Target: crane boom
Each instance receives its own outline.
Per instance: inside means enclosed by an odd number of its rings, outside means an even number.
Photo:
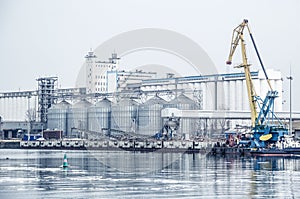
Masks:
[[[274,112],[274,101],[277,96],[278,98],[278,92],[272,89],[270,82],[254,41],[254,39],[248,24],[248,20],[244,19],[242,23],[233,30],[231,45],[228,61],[225,63],[230,64],[232,63],[232,58],[238,45],[241,44],[242,58],[243,63],[236,67],[244,68],[248,97],[251,113],[252,130],[251,147],[266,147],[279,141],[286,135],[288,134],[288,130],[283,124],[276,116]],[[244,33],[245,27],[249,33],[257,55],[270,89],[267,93],[264,100],[256,94],[255,90],[251,76],[250,69],[250,65],[247,60],[245,44],[244,37]],[[259,115],[257,109],[259,109]]]
[[[243,67],[244,69],[246,82],[248,97],[249,104],[250,106],[252,127],[256,126],[255,125],[256,119],[258,115],[257,113],[256,96],[257,96],[254,88],[253,83],[251,76],[250,69],[250,64],[248,64],[246,53],[245,43],[244,39],[244,35],[243,33],[246,26],[249,32],[249,30],[250,30],[248,26],[248,20],[244,20],[242,23],[233,30],[231,46],[228,61],[225,63],[230,64],[232,63],[232,59],[236,49],[240,42],[241,47],[243,63],[237,67]]]

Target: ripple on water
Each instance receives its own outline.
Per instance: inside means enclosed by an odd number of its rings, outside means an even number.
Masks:
[[[300,164],[298,159],[263,159],[218,157],[220,158],[202,157],[191,154],[184,154],[179,158],[172,159],[172,155],[150,155],[150,160],[154,162],[152,171],[151,165],[139,164],[136,168],[132,162],[144,161],[148,154],[137,155],[127,152],[97,152],[97,158],[86,151],[68,151],[68,161],[71,167],[65,170],[59,167],[62,163],[65,151],[13,150],[0,151],[0,198],[66,198],[181,198],[263,198],[267,197],[280,198],[297,198],[300,194]],[[124,166],[133,168],[121,169],[108,164],[112,155],[116,164],[119,156],[127,162]],[[156,164],[165,159],[166,163]],[[9,156],[8,160],[2,159]],[[145,171],[141,167],[145,165]]]

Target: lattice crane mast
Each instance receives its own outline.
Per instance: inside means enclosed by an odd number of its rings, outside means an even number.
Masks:
[[[236,49],[240,42],[241,48],[242,57],[243,63],[238,66],[235,67],[240,68],[244,68],[246,83],[248,95],[248,99],[250,107],[251,112],[251,116],[252,128],[253,126],[254,128],[257,117],[258,117],[256,99],[257,97],[251,76],[250,69],[250,65],[248,62],[246,52],[246,45],[244,39],[244,32],[245,28],[247,29],[250,36],[256,52],[265,75],[269,86],[271,90],[273,90],[266,72],[256,46],[251,32],[248,24],[248,20],[244,19],[242,23],[233,30],[233,32],[230,50],[228,61],[226,62],[228,65],[232,64],[232,59]]]
[[[244,19],[242,23],[233,30],[232,38],[229,56],[227,64],[232,64],[232,59],[236,49],[239,44],[241,45],[242,62],[243,63],[236,67],[240,68],[244,68],[248,97],[251,113],[251,120],[253,131],[254,140],[256,146],[263,147],[268,143],[276,142],[277,141],[287,134],[287,130],[282,123],[276,116],[274,112],[274,99],[278,96],[278,92],[273,90],[269,79],[256,46],[253,36],[251,32],[248,24],[248,20]],[[270,89],[267,94],[265,99],[263,100],[256,94],[255,90],[251,76],[250,69],[250,65],[248,62],[246,52],[246,46],[244,38],[244,32],[245,28],[249,34],[266,79]],[[277,120],[274,124],[274,117]],[[259,114],[257,111],[257,106],[259,109]]]

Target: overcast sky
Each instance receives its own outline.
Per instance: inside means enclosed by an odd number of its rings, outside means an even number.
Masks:
[[[36,88],[35,78],[46,76],[58,76],[61,87],[74,87],[77,75],[84,61],[84,57],[90,48],[95,49],[102,43],[114,36],[124,32],[142,28],[160,28],[175,31],[188,37],[200,45],[207,53],[217,67],[219,72],[240,72],[235,69],[228,70],[225,62],[228,56],[232,31],[244,18],[248,19],[257,44],[264,63],[267,68],[273,68],[281,71],[284,81],[284,100],[289,100],[286,77],[289,73],[290,65],[292,69],[294,91],[294,109],[300,111],[300,105],[295,102],[299,97],[296,85],[300,84],[300,52],[300,0],[254,0],[250,1],[236,0],[229,1],[222,0],[196,1],[156,0],[94,0],[0,0],[0,91],[32,90]],[[254,48],[248,44],[249,60],[254,66],[259,65],[256,57],[251,55]]]

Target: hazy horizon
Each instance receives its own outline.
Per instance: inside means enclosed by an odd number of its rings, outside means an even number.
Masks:
[[[74,87],[77,75],[84,61],[84,57],[91,48],[95,49],[104,42],[117,35],[125,32],[143,28],[154,28],[170,30],[186,36],[201,46],[215,64],[219,73],[234,72],[241,72],[225,64],[229,51],[232,32],[235,27],[241,23],[244,18],[248,19],[252,31],[265,66],[270,69],[281,70],[284,85],[283,100],[285,100],[284,109],[288,111],[289,90],[287,77],[291,67],[293,79],[293,102],[299,97],[295,86],[299,83],[299,64],[298,54],[300,25],[298,25],[300,1],[292,0],[283,2],[278,0],[252,1],[240,1],[236,0],[228,1],[215,0],[211,1],[149,1],[127,0],[121,1],[113,0],[109,1],[89,0],[85,1],[75,0],[47,0],[43,1],[35,0],[0,0],[0,51],[1,77],[0,92],[24,90],[32,90],[37,87],[35,79],[44,76],[59,76],[59,86],[64,88]],[[134,53],[120,64],[129,65],[160,64],[160,57],[155,57],[154,63],[146,63],[142,60],[149,60],[146,55],[133,60]],[[246,38],[248,58],[253,70],[258,70],[258,60],[249,39]],[[242,62],[238,53],[234,59],[234,63]],[[181,64],[175,60],[170,60],[165,64]],[[293,103],[293,110],[300,110],[300,105]]]

